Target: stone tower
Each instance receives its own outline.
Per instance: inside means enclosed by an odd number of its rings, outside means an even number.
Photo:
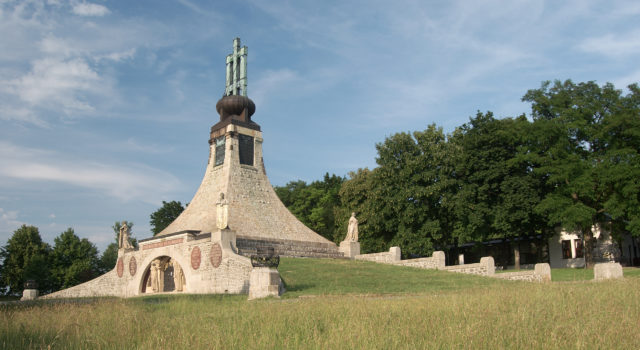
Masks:
[[[236,232],[238,253],[247,256],[256,253],[257,248],[273,247],[276,254],[287,256],[318,257],[342,257],[336,245],[308,228],[293,216],[278,198],[267,177],[262,155],[263,136],[259,125],[251,119],[256,109],[254,102],[247,97],[247,84],[246,65],[247,47],[240,48],[240,39],[236,38],[234,42],[234,52],[227,57],[227,74],[225,94],[217,103],[216,107],[221,119],[211,128],[209,140],[209,160],[202,183],[188,206],[178,218],[155,237],[159,237],[184,232],[212,233],[218,229],[217,207],[223,202],[228,205],[227,227]]]

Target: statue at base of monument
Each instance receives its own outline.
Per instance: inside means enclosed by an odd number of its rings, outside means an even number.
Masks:
[[[224,193],[221,192],[220,195],[219,200],[216,204],[217,216],[217,228],[224,229],[228,228],[228,202],[225,198]]]
[[[358,234],[359,236],[358,227],[358,221],[355,216],[355,212],[352,212],[352,214],[349,220],[347,234],[344,241],[357,242],[358,242]]]
[[[159,258],[152,261],[150,271],[150,275],[151,285],[153,292],[164,292],[164,273],[169,263],[162,260],[164,259]]]
[[[122,221],[120,231],[119,229],[119,234],[118,245],[119,249],[134,249],[134,248],[130,242],[130,229],[127,224],[126,221]]]
[[[178,263],[174,260],[172,258],[171,265],[172,265],[174,270],[173,273],[175,289],[176,291],[181,292],[183,291],[183,287],[186,281],[185,280],[184,274],[182,269]]]

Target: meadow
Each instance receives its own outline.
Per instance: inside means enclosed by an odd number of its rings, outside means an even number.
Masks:
[[[589,271],[553,271],[563,281],[544,284],[508,281],[437,271],[353,261],[282,258],[279,269],[289,291],[280,298],[246,301],[246,295],[164,295],[126,299],[105,298],[50,302],[0,304],[0,346],[4,349],[233,349],[342,349],[493,348],[546,349],[637,348],[640,343],[640,269],[625,269],[625,279],[595,283],[586,279]]]

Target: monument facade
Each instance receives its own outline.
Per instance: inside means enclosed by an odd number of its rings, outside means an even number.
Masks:
[[[113,295],[125,297],[155,293],[179,292],[196,293],[249,293],[251,283],[271,283],[263,287],[251,285],[251,291],[262,291],[255,295],[274,295],[282,291],[272,269],[267,278],[250,278],[253,267],[249,258],[260,250],[267,250],[281,256],[316,257],[344,257],[335,244],[309,229],[291,214],[277,196],[266,175],[262,154],[263,136],[259,125],[251,119],[256,109],[254,102],[247,97],[247,47],[240,47],[240,38],[233,41],[233,53],[226,58],[226,82],[225,93],[215,106],[221,118],[209,131],[209,158],[204,177],[196,193],[180,216],[156,236],[140,240],[137,249],[129,241],[130,232],[125,222],[120,230],[118,260],[114,270],[89,282],[51,294],[45,297],[76,297]]]

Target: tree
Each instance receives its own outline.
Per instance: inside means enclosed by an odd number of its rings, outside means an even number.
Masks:
[[[99,265],[98,252],[95,245],[85,238],[81,239],[75,234],[73,229],[69,228],[54,239],[54,245],[51,256],[51,266],[54,289],[64,289],[90,280],[98,276],[99,270]]]
[[[443,249],[448,244],[452,227],[451,215],[447,204],[455,185],[452,176],[451,157],[455,151],[447,141],[447,137],[440,128],[432,124],[425,130],[412,133],[398,133],[389,137],[382,143],[376,145],[378,167],[373,170],[363,169],[350,174],[350,179],[343,184],[340,193],[342,204],[341,220],[346,220],[351,211],[355,211],[362,226],[361,240],[363,251],[378,251],[388,249],[390,245],[400,245],[404,255],[429,255],[437,248]]]
[[[553,85],[549,82],[542,83],[541,88],[528,91],[523,100],[532,104],[532,115],[535,127],[532,131],[537,141],[529,154],[530,158],[540,166],[534,170],[545,178],[547,183],[552,189],[536,208],[538,212],[544,214],[550,224],[558,225],[565,229],[580,231],[584,240],[586,265],[592,267],[593,261],[594,234],[591,228],[612,219],[636,235],[640,235],[640,224],[637,207],[638,199],[637,177],[632,176],[638,174],[638,132],[640,112],[640,94],[637,85],[630,85],[631,94],[624,96],[609,83],[601,87],[594,82],[574,84],[570,79],[564,82],[555,81]]]
[[[2,260],[2,265],[0,265],[0,287],[5,288],[7,294],[14,295],[20,294],[23,289],[24,282],[28,279],[35,279],[39,285],[39,289],[43,292],[47,292],[51,289],[50,285],[49,256],[51,249],[48,244],[44,243],[41,238],[37,227],[31,226],[23,225],[15,231],[4,247],[0,248],[0,260]]]
[[[105,273],[109,271],[115,267],[117,261],[118,253],[118,243],[110,243],[107,247],[103,252],[100,258],[99,267],[100,273]]]
[[[545,233],[545,223],[541,216],[535,213],[534,209],[540,202],[544,187],[544,181],[532,171],[532,164],[519,155],[528,151],[528,131],[531,123],[523,116],[515,118],[494,119],[492,112],[479,113],[471,120],[457,129],[452,140],[459,148],[455,158],[455,177],[458,184],[452,203],[455,213],[455,228],[453,232],[457,245],[469,242],[479,242],[496,239],[510,240],[514,251],[513,258],[515,266],[519,266],[519,250],[514,238]],[[511,248],[505,243],[506,251],[504,263],[508,263]]]
[[[155,235],[159,233],[163,230],[181,214],[184,209],[180,201],[174,201],[168,202],[162,201],[162,207],[161,207],[150,215],[150,225],[151,225],[153,234]]]
[[[315,181],[308,185],[303,181],[299,180],[290,182],[286,185],[281,187],[276,186],[274,189],[279,198],[296,217],[307,226],[327,239],[335,241],[337,234],[337,225],[335,217],[335,211],[340,202],[339,197],[339,193],[340,187],[345,180],[344,178],[326,173],[321,181]]]

